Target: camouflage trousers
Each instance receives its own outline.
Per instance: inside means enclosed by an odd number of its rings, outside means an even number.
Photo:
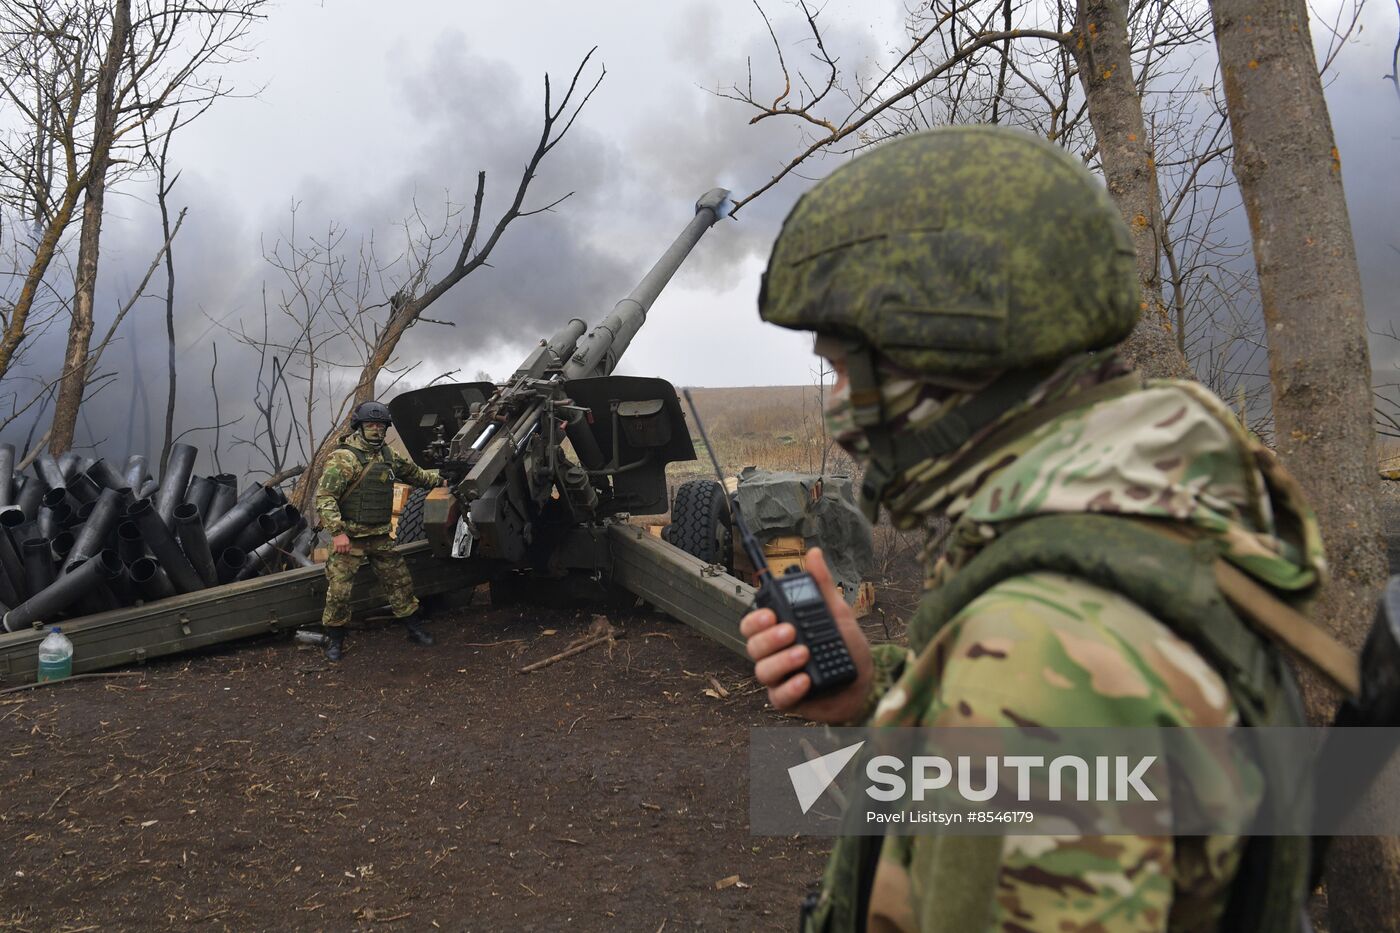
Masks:
[[[351,614],[351,597],[353,580],[360,567],[368,560],[395,618],[404,618],[419,609],[412,578],[404,559],[394,550],[395,542],[388,534],[351,538],[351,551],[345,554],[329,553],[325,566],[327,588],[322,623],[326,627],[342,627],[348,624]]]

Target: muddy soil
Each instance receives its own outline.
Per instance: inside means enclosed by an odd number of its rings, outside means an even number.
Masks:
[[[352,634],[344,662],[329,666],[317,650],[270,638],[211,654],[149,665],[138,672],[0,696],[0,928],[71,931],[104,928],[316,929],[597,930],[790,930],[802,895],[820,875],[827,846],[822,840],[764,838],[748,833],[747,728],[779,723],[739,659],[663,616],[615,613],[609,618],[625,637],[528,675],[517,668],[557,653],[589,626],[592,614],[490,607],[479,603],[433,622],[437,648],[416,648],[391,626],[370,620]]]

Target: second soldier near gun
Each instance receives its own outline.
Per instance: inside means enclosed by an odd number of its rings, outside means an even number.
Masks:
[[[346,628],[351,614],[351,591],[355,574],[368,559],[396,619],[405,624],[409,640],[421,645],[432,645],[433,639],[420,625],[426,620],[415,595],[411,574],[390,533],[394,482],[430,489],[443,483],[438,471],[422,469],[384,443],[392,418],[387,406],[375,400],[358,404],[351,416],[352,432],[343,436],[328,458],[318,484],[315,505],[323,529],[334,537],[326,563],[327,590],[322,623],[329,640],[324,653],[329,660],[338,661],[343,655]]]

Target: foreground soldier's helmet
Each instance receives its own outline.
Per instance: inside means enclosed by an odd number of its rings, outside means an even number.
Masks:
[[[378,401],[370,400],[361,403],[353,410],[351,418],[351,428],[356,428],[365,423],[375,423],[392,424],[393,419],[388,406]]]
[[[1110,346],[1129,335],[1140,311],[1133,242],[1107,191],[1077,159],[1052,144],[1017,130],[997,127],[952,127],[911,135],[887,143],[835,170],[796,203],[775,242],[759,297],[760,316],[771,323],[855,340],[907,369],[932,373],[967,374],[1049,364],[1075,353]]]

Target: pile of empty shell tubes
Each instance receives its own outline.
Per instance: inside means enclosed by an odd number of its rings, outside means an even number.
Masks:
[[[296,566],[309,566],[315,533],[281,491],[256,482],[238,494],[234,475],[193,476],[197,451],[192,445],[174,444],[159,483],[151,478],[145,456],[131,456],[121,471],[105,459],[87,459],[72,451],[57,457],[40,453],[26,476],[16,474],[14,446],[0,444],[0,606],[4,631],[11,632],[114,609],[147,603]]]

